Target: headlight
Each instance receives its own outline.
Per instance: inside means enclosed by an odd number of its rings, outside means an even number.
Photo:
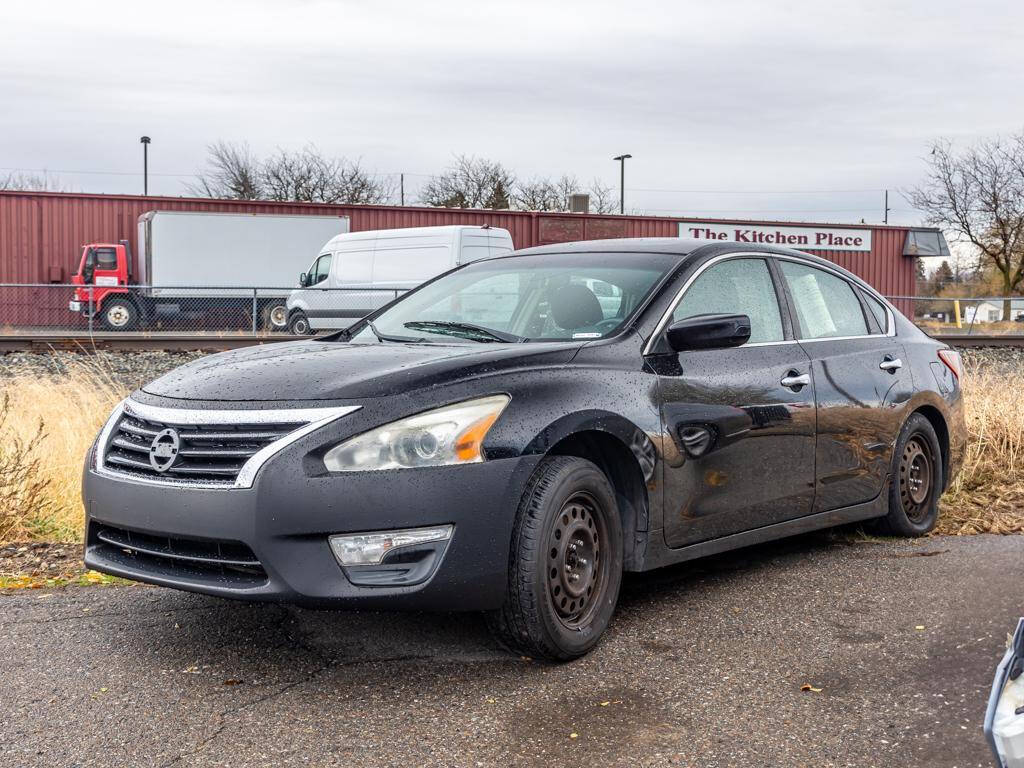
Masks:
[[[324,457],[324,463],[328,470],[335,472],[360,471],[439,466],[483,462],[482,443],[487,433],[511,399],[505,395],[495,395],[444,407],[394,422],[350,439],[332,448]]]

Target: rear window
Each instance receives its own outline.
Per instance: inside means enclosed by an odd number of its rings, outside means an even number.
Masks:
[[[93,248],[94,260],[94,265],[96,269],[103,270],[117,270],[117,261],[116,250],[112,248]]]

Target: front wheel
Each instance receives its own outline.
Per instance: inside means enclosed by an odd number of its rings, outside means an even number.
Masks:
[[[295,311],[289,320],[288,325],[288,331],[294,335],[309,335],[312,331],[308,320],[305,314],[301,311]]]
[[[507,592],[503,607],[489,616],[489,624],[498,638],[513,649],[534,656],[563,662],[586,654],[599,640],[614,613],[622,577],[623,536],[614,493],[605,475],[592,463],[581,458],[556,456],[546,458],[535,471],[520,502],[511,544]]]
[[[104,301],[99,314],[104,328],[113,331],[123,331],[130,330],[135,327],[138,321],[138,310],[132,302],[125,298],[116,297]]]
[[[925,535],[935,527],[939,512],[939,501],[944,485],[943,465],[941,448],[933,426],[923,414],[915,413],[906,422],[896,442],[893,459],[892,478],[889,489],[888,514],[879,520],[878,526],[881,531],[888,534],[912,537]]]

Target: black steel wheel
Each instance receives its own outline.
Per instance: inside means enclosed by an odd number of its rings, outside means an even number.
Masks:
[[[300,310],[293,313],[289,319],[288,326],[288,330],[294,335],[309,335],[312,331],[308,320],[305,314]]]
[[[934,428],[929,420],[920,413],[914,413],[906,422],[895,444],[888,500],[888,514],[879,520],[879,527],[883,533],[906,536],[921,536],[933,530],[938,518],[940,497],[944,488],[944,476],[942,451]]]
[[[534,473],[522,497],[511,541],[507,595],[503,607],[489,616],[490,626],[500,640],[512,649],[528,655],[562,661],[576,658],[588,652],[599,640],[613,614],[621,581],[623,557],[623,534],[614,491],[605,475],[595,464],[577,457],[554,456],[545,458]]]
[[[548,585],[549,597],[560,620],[568,627],[574,629],[589,622],[597,605],[602,586],[607,577],[604,573],[609,558],[601,559],[602,552],[609,549],[607,526],[602,522],[602,515],[596,511],[597,503],[589,494],[582,492],[568,498],[553,522],[548,543]]]

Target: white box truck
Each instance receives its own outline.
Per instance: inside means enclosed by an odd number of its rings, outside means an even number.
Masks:
[[[83,246],[78,272],[71,278],[76,287],[69,309],[93,316],[105,330],[129,330],[189,320],[207,326],[213,325],[200,316],[218,315],[217,327],[230,323],[243,328],[251,325],[268,330],[285,330],[287,323],[286,301],[297,274],[321,248],[324,242],[350,230],[347,216],[278,215],[152,211],[138,217],[139,255],[135,265],[126,240],[119,243],[94,243]]]

